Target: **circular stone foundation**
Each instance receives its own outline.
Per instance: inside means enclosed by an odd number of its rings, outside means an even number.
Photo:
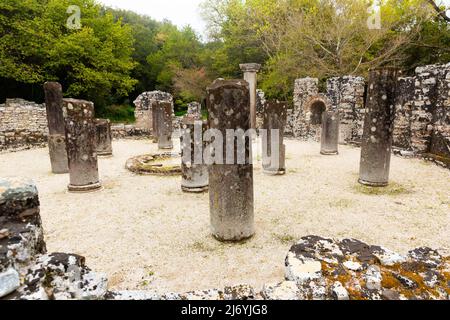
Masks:
[[[161,153],[159,154],[153,154],[143,155],[131,158],[126,162],[126,168],[130,171],[136,174],[143,175],[173,176],[181,175],[181,155],[174,153]]]

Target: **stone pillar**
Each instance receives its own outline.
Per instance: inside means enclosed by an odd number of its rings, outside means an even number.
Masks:
[[[38,191],[34,183],[30,180],[19,178],[0,178],[0,274],[8,270],[13,269],[17,271],[27,267],[37,254],[42,254],[46,252],[41,219],[40,214]]]
[[[72,99],[63,99],[63,109],[65,113],[67,151],[69,163],[70,183],[68,187],[70,192],[87,192],[97,190],[101,188],[99,180],[97,152],[96,151],[96,126],[94,120],[94,104],[88,101]]]
[[[111,123],[109,119],[95,119],[96,131],[96,148],[98,156],[113,156],[112,143]]]
[[[247,137],[244,142],[245,150],[241,150],[240,154],[245,154],[244,164],[240,164],[235,160],[234,164],[213,164],[209,166],[210,213],[213,236],[222,241],[239,241],[253,236],[254,232],[253,167],[251,159],[251,140]],[[207,101],[209,116],[209,128],[222,135],[223,152],[226,153],[227,147],[227,140],[233,141],[232,149],[236,155],[238,153],[236,139],[226,139],[226,129],[232,130],[241,129],[245,131],[250,129],[250,114],[249,110],[250,99],[248,82],[240,80],[216,80],[207,90]],[[217,137],[212,144],[217,144]],[[224,153],[224,159],[228,158]]]
[[[173,129],[173,107],[172,103],[162,101],[155,104],[153,108],[153,115],[154,123],[155,135],[157,139],[159,149],[172,149],[173,147],[172,137]]]
[[[375,69],[370,71],[368,97],[366,105],[367,110],[365,118],[363,138],[361,152],[360,176],[359,183],[371,186],[388,186],[392,143],[393,126],[395,114],[395,103],[397,87],[398,69],[390,69]]]
[[[195,117],[185,116],[182,121],[181,126],[181,135],[180,139],[181,145],[182,167],[182,191],[196,193],[200,193],[208,190],[209,181],[208,176],[208,169],[203,160],[203,150],[205,150],[205,144],[203,140],[203,136],[207,129],[207,122],[195,119]]]
[[[188,108],[187,113],[188,116],[197,120],[201,120],[202,119],[201,104],[197,102],[192,102],[188,104]]]
[[[69,172],[68,165],[68,161],[66,148],[64,120],[62,108],[63,93],[61,84],[54,82],[46,82],[44,85],[46,110],[49,133],[48,141],[50,158],[52,170],[53,174],[63,174]]]
[[[249,83],[250,101],[250,126],[252,129],[256,129],[256,101],[257,79],[257,73],[260,69],[262,65],[255,63],[249,63],[245,64],[240,64],[240,68],[244,73],[244,79]]]
[[[267,130],[267,137],[266,139],[263,133],[263,141],[262,145],[263,151],[263,171],[268,174],[279,175],[285,174],[286,170],[285,162],[286,150],[284,143],[284,133],[287,120],[287,105],[285,102],[271,101],[266,102],[263,114],[263,129]],[[277,141],[271,141],[276,138],[271,136],[276,132],[271,130],[278,130],[278,137]],[[276,148],[274,148],[273,142],[277,144]],[[277,157],[277,161],[274,162],[274,157]],[[274,154],[278,152],[278,156]]]
[[[325,111],[322,116],[322,123],[321,146],[321,155],[335,155],[339,154],[338,149],[339,140],[340,116],[339,111]]]

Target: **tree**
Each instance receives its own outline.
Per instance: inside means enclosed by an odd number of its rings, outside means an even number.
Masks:
[[[0,4],[0,76],[2,82],[13,81],[18,83],[42,85],[44,81],[55,80],[61,82],[67,95],[93,100],[100,108],[113,100],[127,95],[136,83],[130,76],[130,72],[135,66],[131,56],[133,51],[133,38],[129,27],[123,25],[121,21],[115,21],[110,13],[103,14],[99,5],[93,0],[3,0]],[[81,29],[72,30],[67,28],[66,23],[69,16],[66,11],[70,5],[77,5],[81,10]]]

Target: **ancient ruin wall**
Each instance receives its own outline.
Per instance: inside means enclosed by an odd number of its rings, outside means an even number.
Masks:
[[[38,104],[21,99],[8,99],[5,104],[0,105],[0,150],[9,149],[13,149],[43,144],[47,141],[48,135],[48,128],[47,124],[45,104]]]
[[[303,138],[319,140],[321,129],[321,115],[324,111],[337,110],[341,111],[341,129],[340,139],[342,143],[361,140],[363,125],[364,117],[364,103],[365,83],[364,78],[349,76],[330,78],[327,82],[326,95],[319,92],[318,78],[308,78],[298,79],[295,81],[294,96],[294,108],[289,112],[287,132],[297,138]]]
[[[327,84],[327,96],[330,100],[333,107],[339,110],[341,114],[340,133],[340,143],[354,142],[358,142],[362,139],[365,111],[364,107],[365,85],[365,79],[361,77],[347,76],[342,77],[336,77],[328,79]]]

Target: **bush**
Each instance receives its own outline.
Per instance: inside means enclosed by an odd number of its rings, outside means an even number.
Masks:
[[[105,118],[109,119],[113,122],[118,123],[131,123],[135,122],[134,108],[130,105],[124,104],[126,105],[112,105],[108,107],[99,109],[96,110],[96,116],[100,118]]]

